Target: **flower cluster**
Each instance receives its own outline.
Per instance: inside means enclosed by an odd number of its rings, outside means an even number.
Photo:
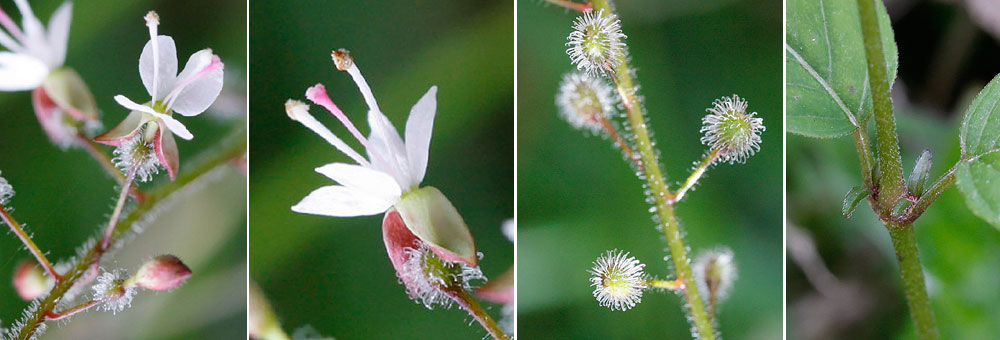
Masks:
[[[645,266],[627,252],[611,250],[597,259],[594,263],[593,268],[588,271],[592,276],[590,279],[591,285],[594,289],[593,295],[602,306],[617,310],[625,311],[640,303],[643,291],[647,286],[643,270]]]

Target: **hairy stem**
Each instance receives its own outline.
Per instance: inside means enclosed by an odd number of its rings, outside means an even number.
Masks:
[[[496,340],[505,340],[510,339],[498,325],[495,321],[478,303],[466,290],[459,288],[454,291],[453,299],[465,310]]]
[[[99,302],[101,301],[93,300],[88,301],[88,302],[72,307],[61,312],[57,312],[49,311],[45,316],[47,321],[57,321],[87,310],[88,309],[101,303]]]
[[[642,162],[636,157],[634,152],[631,147],[617,131],[611,121],[606,117],[602,117],[600,122],[604,130],[608,133],[614,144],[620,148],[628,160],[634,164],[640,171],[642,168]]]
[[[644,108],[638,99],[626,56],[611,74],[626,111],[628,122],[634,135],[636,148],[643,166],[642,168],[648,189],[654,201],[658,220],[666,238],[676,277],[684,282],[684,296],[687,308],[688,319],[692,320],[698,339],[711,340],[716,338],[711,319],[706,310],[694,281],[686,246],[683,239],[680,225],[675,216],[671,201],[674,197],[667,186],[648,131]],[[611,0],[594,0],[595,9],[602,9],[607,13],[613,13]]]
[[[670,290],[677,290],[684,289],[684,281],[680,279],[674,280],[646,280],[645,284],[653,288],[663,289]]]
[[[863,122],[861,127],[851,133],[852,135],[859,158],[860,166],[865,187],[873,190],[877,189],[873,179],[874,163],[872,156],[872,151],[868,140],[867,129],[862,128],[868,124]]]
[[[110,242],[112,234],[123,210],[128,197],[129,190],[134,180],[137,171],[140,164],[136,164],[131,167],[130,168],[124,185],[123,186],[115,207],[111,216],[107,227],[100,243],[101,248],[106,251],[110,245]]]
[[[9,213],[3,205],[0,205],[0,216],[6,224],[10,227],[12,232],[19,238],[32,255],[36,258],[37,262],[41,265],[48,274],[58,282],[63,278],[55,271],[55,270],[51,263],[40,249],[34,242],[30,236],[25,232],[21,226]]]
[[[710,165],[711,166],[719,156],[720,151],[716,149],[711,151],[699,165],[694,170],[676,192],[670,203],[672,204],[680,201],[688,190],[694,186]]]
[[[867,62],[868,72],[871,83],[876,132],[877,157],[879,176],[879,188],[877,202],[879,216],[891,216],[891,212],[896,200],[904,194],[906,189],[902,173],[902,167],[897,134],[891,101],[888,75],[879,27],[876,6],[883,6],[880,0],[857,0]]]
[[[888,223],[888,227],[902,276],[904,288],[912,321],[914,322],[918,340],[936,340],[939,336],[936,329],[935,322],[926,290],[923,272],[920,261],[912,224],[902,224]]]
[[[201,163],[196,165],[192,170],[177,177],[175,181],[163,185],[149,192],[141,203],[116,225],[112,233],[111,244],[120,237],[137,221],[171,195],[218,167],[226,164],[235,157],[239,157],[245,153],[247,145],[246,131],[241,127],[212,150],[208,151],[211,156]],[[51,312],[55,306],[63,296],[83,275],[91,265],[97,264],[106,249],[102,249],[100,244],[95,244],[87,253],[79,258],[64,276],[64,280],[58,281],[47,296],[40,302],[36,310],[24,321],[24,325],[15,339],[20,340],[26,340],[31,339],[41,323],[46,322],[46,314]]]

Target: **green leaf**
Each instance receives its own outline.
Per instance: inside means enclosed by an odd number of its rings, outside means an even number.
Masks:
[[[1000,75],[998,75],[975,98],[967,111],[960,129],[960,137],[962,152],[962,160],[956,170],[956,183],[968,207],[977,215],[1000,229]]]
[[[868,80],[867,65],[856,1],[846,0],[789,0],[786,5],[787,35],[785,47],[787,106],[786,122],[788,131],[809,137],[826,138],[842,136],[864,125],[870,115],[872,104],[870,85]],[[889,18],[884,6],[878,5],[879,24],[889,79],[895,80],[898,56]]]
[[[865,186],[855,186],[848,192],[844,199],[842,210],[843,215],[848,218],[852,215],[856,207],[861,201],[873,193],[871,190]]]

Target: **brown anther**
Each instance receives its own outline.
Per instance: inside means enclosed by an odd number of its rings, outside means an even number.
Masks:
[[[349,51],[343,48],[341,48],[336,50],[332,51],[331,56],[336,66],[339,71],[345,71],[353,65],[353,60],[351,56]]]

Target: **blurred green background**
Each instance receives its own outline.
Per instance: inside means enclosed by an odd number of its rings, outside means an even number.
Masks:
[[[505,2],[401,1],[252,1],[250,14],[252,89],[251,137],[250,274],[266,293],[287,331],[309,324],[320,333],[344,339],[478,339],[486,333],[459,309],[429,311],[409,300],[388,259],[381,236],[381,216],[338,218],[293,213],[290,208],[317,187],[335,184],[313,169],[332,162],[351,161],[308,129],[288,118],[282,107],[287,98],[303,99],[306,88],[322,82],[333,100],[363,132],[367,134],[366,105],[348,74],[336,71],[329,57],[331,49],[348,48],[373,90],[383,111],[401,132],[410,108],[432,85],[438,85],[437,108],[427,174],[422,184],[440,188],[464,217],[484,257],[480,263],[484,274],[493,279],[513,264],[513,245],[500,232],[501,221],[514,216],[513,121],[513,5]],[[312,106],[311,113],[358,151],[360,147],[341,124],[319,106]],[[490,313],[499,318],[501,306],[485,303]]]
[[[174,203],[132,241],[106,261],[108,269],[124,268],[134,273],[145,259],[165,253],[177,255],[195,272],[184,285],[170,292],[141,291],[123,313],[89,312],[72,318],[65,326],[52,322],[42,339],[237,339],[245,337],[246,177],[239,172],[226,168],[220,177]],[[196,135],[192,141],[178,140],[182,172],[195,164],[197,155],[220,140],[236,126],[244,125],[246,74],[246,5],[244,1],[81,1],[75,2],[66,64],[79,72],[89,85],[102,112],[101,121],[110,128],[128,113],[111,99],[121,93],[140,102],[149,99],[138,74],[138,56],[150,36],[142,18],[148,10],[157,10],[161,18],[160,33],[176,39],[181,66],[196,51],[210,46],[226,65],[226,83],[217,105],[197,118],[178,118]],[[33,234],[35,242],[55,261],[74,255],[74,249],[105,226],[118,193],[115,182],[81,149],[62,151],[47,140],[32,110],[30,92],[0,92],[0,170],[18,194],[12,198],[13,216]],[[5,224],[0,239],[0,273],[5,278],[0,286],[0,321],[8,328],[27,304],[18,297],[9,281],[19,260],[32,258]],[[29,1],[44,24],[61,1]],[[20,15],[12,1],[0,0],[3,10],[20,23]],[[140,185],[148,190],[169,180],[164,170],[151,182]]]
[[[861,182],[857,153],[849,136],[827,141],[789,135],[787,155],[788,247],[803,250],[789,253],[787,265],[788,339],[913,339],[914,335],[904,296],[898,267],[888,234],[866,203],[860,204],[850,220],[840,214],[844,194]],[[1000,70],[1000,18],[976,5],[997,6],[991,2],[972,1],[953,3],[930,1],[895,0],[886,1],[899,49],[899,75],[892,92],[904,167],[908,175],[921,151],[928,148],[933,154],[932,181],[956,163],[960,156],[958,129],[969,102]],[[943,339],[994,339],[1000,332],[1000,292],[996,288],[1000,278],[1000,232],[971,213],[957,189],[951,188],[940,197],[915,224],[918,245],[938,326]]]
[[[727,339],[776,339],[782,335],[782,128],[781,1],[616,1],[623,27],[649,115],[650,127],[655,133],[663,167],[673,188],[687,177],[694,161],[700,161],[705,150],[699,141],[702,116],[715,99],[736,93],[750,101],[748,110],[758,112],[766,127],[760,152],[741,165],[720,164],[710,169],[697,187],[676,208],[686,234],[687,245],[695,251],[726,245],[734,251],[739,274],[731,296],[720,306],[720,332]],[[674,277],[666,262],[663,237],[651,221],[641,183],[610,142],[575,130],[558,117],[554,99],[562,74],[572,70],[564,45],[575,16],[560,8],[529,0],[518,0],[518,208],[519,235],[518,254],[518,319],[520,336],[529,339],[619,339],[688,338],[690,327],[681,310],[682,299],[674,294],[648,291],[636,308],[623,312],[600,307],[593,297],[587,271],[602,252],[615,248],[629,251],[646,265],[646,272],[663,278]]]

